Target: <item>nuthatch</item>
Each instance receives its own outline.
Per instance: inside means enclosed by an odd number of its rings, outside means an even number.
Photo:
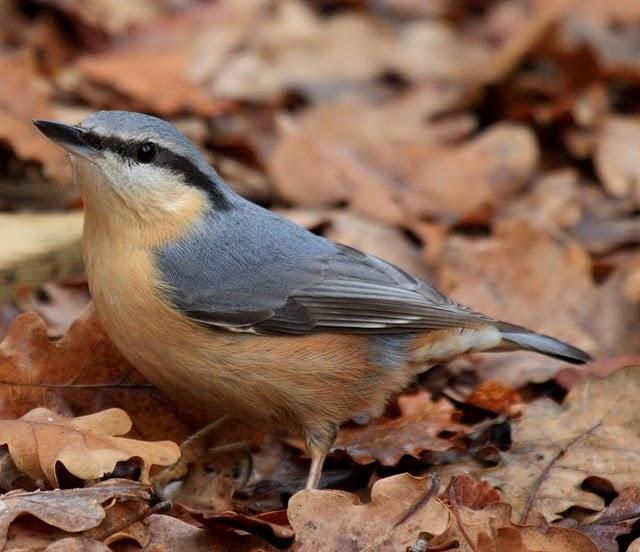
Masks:
[[[575,363],[585,363],[590,355],[558,340],[481,314],[450,300],[435,287],[378,258],[322,238],[235,194],[183,134],[164,120],[133,112],[101,111],[76,126],[41,119],[33,122],[47,137],[68,150],[85,208],[83,251],[87,276],[96,311],[109,336],[124,355],[169,397],[216,412],[225,411],[255,425],[303,436],[312,461],[306,488],[316,487],[339,424],[349,419],[379,413],[392,394],[404,388],[420,371],[465,352],[525,349]]]

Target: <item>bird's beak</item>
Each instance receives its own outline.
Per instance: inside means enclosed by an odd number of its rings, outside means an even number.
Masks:
[[[80,127],[50,120],[42,120],[34,119],[33,123],[46,137],[67,150],[82,157],[88,157],[96,154],[98,150],[88,144],[85,138],[85,130]]]

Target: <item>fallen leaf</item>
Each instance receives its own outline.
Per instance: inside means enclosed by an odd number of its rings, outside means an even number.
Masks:
[[[596,170],[606,190],[614,197],[628,197],[633,199],[636,205],[640,205],[640,165],[636,154],[640,145],[640,120],[632,117],[614,117],[607,120],[602,129],[596,149],[594,160]]]
[[[66,419],[47,409],[39,408],[28,412],[18,420],[0,420],[0,444],[7,444],[12,460],[20,470],[35,481],[44,481],[53,488],[59,486],[55,466],[59,461],[71,474],[86,481],[98,479],[113,471],[118,462],[134,458],[140,461],[140,480],[148,483],[150,470],[153,465],[171,465],[179,459],[179,447],[170,441],[156,442],[139,441],[116,436],[126,434],[131,428],[131,421],[124,410],[112,409],[81,417]]]
[[[155,514],[148,518],[149,531],[151,535],[151,540],[149,544],[141,549],[137,546],[131,550],[139,550],[143,552],[171,552],[175,551],[186,552],[226,552],[231,550],[235,552],[278,552],[277,548],[253,535],[241,534],[232,530],[225,531],[219,530],[215,534],[203,528],[196,527],[170,516]]]
[[[414,174],[418,163],[425,163],[442,151],[444,142],[466,136],[474,127],[473,119],[466,117],[453,117],[453,128],[447,127],[442,121],[430,122],[436,115],[461,107],[469,102],[469,97],[462,88],[427,85],[393,100],[382,102],[365,101],[361,99],[348,99],[327,105],[321,105],[307,111],[296,121],[280,125],[281,136],[267,164],[278,195],[291,204],[304,207],[326,206],[346,201],[356,211],[389,223],[405,222],[406,206],[403,202],[404,189],[407,185],[406,181]]]
[[[594,54],[598,69],[610,77],[636,77],[640,72],[638,61],[638,7],[633,1],[623,0],[604,2],[597,0],[586,0],[580,4],[580,10],[572,10],[564,20],[558,32],[558,39],[563,48],[568,50],[572,49],[589,48]]]
[[[95,46],[105,42],[106,36],[116,36],[124,34],[133,28],[152,23],[158,16],[170,11],[171,5],[176,3],[169,0],[143,0],[132,3],[123,4],[112,0],[91,0],[82,3],[64,0],[42,0],[42,3],[67,16],[77,29],[81,37],[87,37],[87,33],[91,34],[91,44]],[[188,4],[188,0],[181,0],[179,3],[184,5]]]
[[[270,11],[266,9],[243,42],[244,48],[237,48],[222,67],[214,62],[209,70],[211,87],[216,95],[255,101],[267,101],[287,90],[295,90],[320,101],[391,71],[413,81],[440,80],[451,82],[468,82],[483,79],[473,68],[487,61],[490,49],[482,41],[458,33],[444,21],[428,19],[392,26],[382,19],[355,12],[341,12],[329,18],[317,16],[305,3],[296,0],[286,0],[275,4]],[[424,51],[434,52],[429,56],[423,56]]]
[[[374,164],[360,152],[348,144],[336,144],[335,138],[326,144],[321,141],[322,137],[315,134],[305,134],[303,129],[288,124],[287,136],[277,147],[270,159],[270,165],[277,193],[284,200],[303,207],[326,206],[353,200],[367,190],[369,203],[359,202],[363,213],[376,216],[384,221],[396,223],[403,217],[403,210],[396,195],[397,181]],[[309,172],[309,167],[315,168]]]
[[[535,135],[527,126],[510,124],[496,124],[465,144],[427,160],[416,171],[410,182],[407,202],[410,213],[452,223],[486,223],[497,208],[524,188],[532,176],[538,162],[539,150]]]
[[[48,546],[55,543],[60,540],[69,537],[69,533],[40,521],[32,516],[26,515],[19,517],[12,522],[7,533],[6,544],[2,552],[19,552],[35,550],[44,550]]]
[[[602,378],[606,377],[624,367],[640,365],[640,354],[629,354],[607,357],[600,357],[595,359],[586,366],[578,368],[571,366],[565,367],[558,371],[555,377],[555,381],[563,388],[567,390],[571,389],[581,381],[591,376]]]
[[[127,480],[109,480],[88,488],[61,490],[28,492],[19,490],[0,495],[0,549],[4,549],[9,525],[19,516],[26,514],[33,515],[48,524],[68,532],[80,532],[98,526],[105,517],[104,503],[114,498],[128,500],[148,500],[150,496],[147,487],[139,483]]]
[[[51,544],[44,549],[44,552],[108,552],[112,549],[100,542],[86,537],[68,537],[59,540]]]
[[[259,537],[279,548],[289,545],[294,537],[294,532],[287,519],[286,511],[277,511],[251,516],[232,511],[220,512],[190,508],[186,509],[194,519],[213,531],[217,530],[222,527],[242,531]]]
[[[229,102],[216,99],[189,76],[192,51],[196,48],[199,35],[212,27],[225,36],[232,32],[229,43],[221,39],[218,49],[207,50],[211,60],[223,59],[228,49],[235,44],[235,35],[239,30],[238,25],[229,23],[236,17],[247,17],[246,10],[233,9],[233,3],[229,2],[200,4],[177,14],[169,14],[146,29],[131,36],[126,47],[116,47],[103,51],[82,56],[59,79],[59,85],[65,89],[85,97],[91,104],[97,97],[104,96],[109,105],[141,111],[150,111],[166,116],[194,113],[207,117],[221,113],[229,107]],[[257,2],[244,2],[242,6],[257,5]],[[146,78],[139,78],[142,73]]]
[[[236,490],[244,489],[253,474],[253,452],[259,458],[267,441],[264,434],[229,416],[224,416],[202,428],[181,443],[179,460],[174,464],[157,473],[153,479],[154,488],[165,499],[169,499],[186,507],[203,509],[212,512],[221,512],[233,509],[234,505],[232,500]]]
[[[105,505],[106,516],[99,526],[86,531],[82,536],[95,539],[107,545],[123,541],[133,541],[142,547],[147,545],[150,541],[148,526],[141,521],[151,513],[148,504],[138,501],[118,501]]]
[[[481,510],[492,504],[500,502],[500,495],[498,491],[486,481],[478,480],[466,475],[463,475],[452,478],[442,495],[457,505],[474,510]]]
[[[435,549],[468,550],[472,552],[488,550],[509,552],[514,551],[524,552],[530,550],[522,541],[537,537],[529,528],[517,527],[511,523],[511,506],[500,502],[500,494],[487,481],[483,481],[464,475],[451,477],[446,489],[442,494],[442,498],[451,511],[452,522],[445,533],[428,542]],[[560,534],[546,535],[556,547],[560,545],[558,537],[567,536],[570,532],[563,529]],[[544,530],[542,520],[538,517],[539,526]]]
[[[583,220],[571,230],[572,235],[590,252],[596,254],[604,254],[626,246],[638,244],[640,241],[640,218],[638,217],[611,219],[601,219],[593,217],[588,217]]]
[[[491,76],[483,71],[475,71],[479,66],[486,67],[494,53],[484,41],[456,32],[456,28],[440,20],[427,18],[422,20],[413,21],[401,28],[395,47],[388,52],[385,52],[389,69],[394,70],[414,81],[436,81],[463,83],[469,86],[485,83]],[[424,51],[432,51],[433,55],[425,56]]]
[[[445,399],[433,401],[427,392],[421,392],[410,406],[406,406],[408,399],[404,398],[404,408],[411,412],[394,419],[378,418],[364,427],[341,427],[333,449],[343,450],[359,464],[366,464],[377,461],[386,466],[395,466],[405,454],[418,458],[423,451],[443,452],[455,446],[456,439],[468,432],[469,428],[457,422],[458,414],[451,404]]]
[[[217,96],[239,98],[255,101],[265,101],[291,87],[313,94],[314,89],[331,88],[347,82],[355,83],[372,79],[383,70],[385,47],[391,47],[393,38],[389,30],[365,17],[347,14],[328,19],[320,19],[305,3],[294,0],[285,0],[274,5],[254,28],[249,41],[250,47],[238,52],[227,61],[222,71],[209,71],[213,76],[210,86]]]
[[[35,550],[53,552],[108,552],[112,550],[105,544],[86,535],[96,532],[101,535],[101,526],[106,523],[109,517],[109,513],[101,525],[83,532],[81,536],[69,536],[69,533],[37,521],[31,516],[21,516],[12,523],[9,529],[7,542],[4,552],[23,552]],[[140,508],[148,511],[149,507],[145,504],[129,500],[121,504],[138,504]],[[109,501],[102,506],[108,511]]]
[[[533,226],[550,233],[574,227],[580,220],[584,211],[582,199],[585,191],[579,186],[579,173],[572,168],[564,168],[544,173],[536,178],[525,194],[515,198],[501,209],[498,215],[498,220],[519,218],[527,221]]]
[[[489,6],[484,28],[488,41],[497,46],[491,60],[481,71],[486,81],[494,83],[501,81],[513,71],[526,55],[531,53],[531,51],[554,24],[571,9],[572,4],[571,0],[552,1],[520,2],[499,3]]]
[[[640,487],[634,485],[623,489],[619,495],[600,513],[593,519],[588,520],[577,527],[580,531],[586,534],[598,544],[600,552],[618,552],[619,548],[617,537],[629,533],[633,530],[633,526],[640,517]]]
[[[0,71],[4,77],[0,80],[0,141],[9,144],[16,156],[23,161],[33,161],[42,165],[45,176],[59,183],[66,183],[70,178],[70,169],[66,159],[57,146],[43,136],[31,123],[31,118],[51,118],[52,108],[50,86],[37,75],[35,60],[28,50],[0,54]]]
[[[150,512],[149,506],[141,502],[130,500],[113,502],[113,500],[102,504],[108,514],[101,524],[93,528],[73,536],[68,532],[51,526],[37,520],[30,516],[22,516],[16,519],[9,528],[7,544],[3,551],[10,552],[44,551],[65,552],[110,552],[115,548],[128,551],[139,550],[141,546],[138,531],[148,536],[148,526],[141,521],[135,521],[129,526],[114,534],[117,543],[112,549],[104,542],[114,542],[107,532],[115,528],[108,524],[113,517],[111,511],[114,507],[125,506],[121,511],[133,505],[137,505],[138,511],[144,512],[143,518]],[[120,523],[126,523],[131,520],[120,519]],[[107,527],[107,531],[102,530]]]
[[[407,473],[378,480],[371,489],[371,501],[363,504],[355,495],[342,491],[305,490],[295,494],[289,502],[288,517],[296,535],[291,550],[333,551],[338,550],[401,550],[413,544],[421,531],[437,534],[443,533],[450,522],[449,512],[442,502],[433,496],[433,489],[429,489],[431,483],[429,479],[413,477]]]
[[[481,510],[470,509],[453,503],[452,508],[452,517],[454,521],[446,531],[429,542],[429,546],[435,550],[450,543],[458,543],[455,547],[445,549],[459,552],[590,552],[599,552],[598,547],[586,536],[574,529],[551,527],[546,530],[515,525],[511,521],[511,508],[509,504],[501,503],[492,504]]]
[[[610,482],[618,492],[637,481],[638,473],[636,458],[640,451],[637,426],[639,420],[634,398],[640,391],[640,367],[622,368],[605,379],[586,379],[571,390],[561,406],[549,399],[541,399],[531,404],[520,419],[513,422],[513,446],[510,451],[502,453],[502,462],[498,467],[482,474],[495,486],[500,488],[506,501],[513,506],[515,520],[521,524],[526,523],[539,511],[549,522],[558,519],[561,513],[572,506],[598,512],[605,507],[602,497],[581,488],[587,477],[596,476]]]
[[[523,188],[531,177],[538,160],[538,147],[532,132],[526,127],[506,124],[496,125],[463,145],[455,148],[446,148],[441,143],[445,137],[437,131],[438,126],[423,124],[424,118],[454,100],[455,92],[424,89],[421,93],[376,108],[352,101],[316,109],[304,116],[299,126],[290,126],[274,152],[270,166],[278,194],[297,205],[314,206],[347,201],[353,209],[388,222],[401,223],[408,217],[429,217],[451,223],[465,222],[485,222],[497,207]]]
[[[508,415],[516,413],[520,411],[522,407],[522,399],[519,393],[507,386],[495,381],[488,380],[479,384],[466,399],[467,403],[495,413]]]

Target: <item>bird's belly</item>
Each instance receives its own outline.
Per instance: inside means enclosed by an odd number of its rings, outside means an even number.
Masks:
[[[139,252],[127,259],[127,252],[120,251],[94,258],[86,254],[87,275],[97,313],[108,334],[122,352],[146,377],[172,400],[195,407],[203,414],[213,418],[223,413],[235,414],[256,425],[267,425],[278,430],[295,432],[320,420],[339,423],[359,414],[380,410],[390,395],[407,384],[411,376],[406,369],[395,369],[374,360],[375,350],[370,339],[363,336],[328,334],[301,336],[266,336],[205,327],[190,321],[161,298],[151,258]]]

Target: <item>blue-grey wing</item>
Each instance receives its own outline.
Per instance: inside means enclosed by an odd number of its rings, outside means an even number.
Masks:
[[[224,226],[212,219],[182,240],[157,252],[157,264],[175,307],[191,318],[202,323],[235,330],[249,330],[261,333],[301,334],[317,332],[362,333],[404,333],[461,326],[491,320],[452,301],[431,285],[382,260],[349,247],[330,242],[260,208],[248,208],[225,214]]]
[[[422,330],[458,327],[471,323],[490,320],[485,317],[451,301],[434,287],[377,258],[344,246],[339,246],[337,253],[326,261],[326,266],[320,278],[303,289],[293,290],[282,307],[275,310],[274,315],[255,325],[262,331],[297,334],[318,331],[361,333],[417,332]]]

